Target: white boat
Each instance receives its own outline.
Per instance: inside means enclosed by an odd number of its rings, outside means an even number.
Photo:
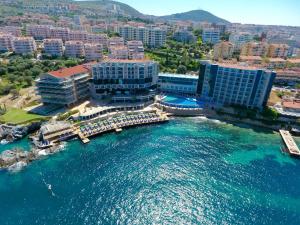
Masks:
[[[0,142],[1,145],[5,145],[9,143],[10,142],[5,139],[2,139]]]

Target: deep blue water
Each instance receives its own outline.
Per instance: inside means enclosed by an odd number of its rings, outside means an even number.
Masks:
[[[73,141],[66,144],[64,151],[46,159],[35,162],[22,171],[14,174],[0,170],[0,224],[160,224],[284,224],[293,225],[300,224],[300,161],[280,153],[281,140],[278,134],[265,130],[239,127],[215,121],[208,121],[203,118],[184,118],[170,121],[169,123],[126,130],[119,134],[110,134],[93,139],[89,145],[83,145],[78,141]],[[55,197],[50,193],[45,183],[51,184]]]

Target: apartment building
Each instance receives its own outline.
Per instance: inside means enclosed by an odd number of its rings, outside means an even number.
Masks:
[[[108,36],[105,34],[95,34],[89,33],[87,36],[87,42],[89,43],[100,44],[104,47],[102,48],[107,48],[107,46]]]
[[[69,34],[70,30],[68,28],[58,27],[52,27],[51,30],[50,35],[51,33],[50,38],[58,39],[62,39],[64,42],[69,40]]]
[[[89,68],[85,65],[80,65],[73,67],[69,68],[61,69],[57,71],[52,71],[42,75],[36,80],[37,92],[41,97],[43,104],[52,104],[69,106],[89,97],[89,86],[88,82],[90,78],[90,73]]]
[[[128,54],[128,58],[131,59],[143,59],[144,57],[144,47],[142,41],[127,41]]]
[[[110,52],[109,57],[111,59],[124,59],[124,60],[129,58],[129,55],[127,46],[113,46],[115,47],[110,47],[109,52]]]
[[[18,37],[22,35],[22,27],[14,26],[3,26],[5,27],[1,27],[1,32],[6,33],[8,33],[14,36]]]
[[[26,32],[27,36],[31,36],[38,40],[42,40],[51,37],[51,29],[52,27],[48,25],[27,25],[26,30]]]
[[[59,57],[63,55],[63,41],[60,39],[44,39],[43,43],[44,47],[44,54],[50,56],[57,56]]]
[[[150,47],[159,47],[165,45],[166,39],[166,31],[162,29],[159,27],[152,27],[136,26],[127,25],[123,26],[120,26],[118,29],[120,36],[122,37],[127,41],[134,40],[141,41],[146,45]]]
[[[209,61],[203,61],[201,63],[198,84],[198,89],[197,91],[201,98],[211,103],[216,107],[220,107],[228,105],[240,105],[251,108],[258,108],[260,109],[266,106],[272,87],[273,82],[276,76],[275,72],[264,69],[236,64],[214,64]]]
[[[269,44],[268,53],[268,57],[273,58],[286,58],[288,56],[289,50],[289,46],[285,44]]]
[[[204,30],[203,28],[202,35],[202,40],[204,43],[208,43],[215,44],[220,41],[220,31],[219,29],[211,28],[205,28]]]
[[[157,86],[159,91],[165,93],[171,93],[183,95],[196,95],[198,83],[198,76],[193,75],[177,74],[167,74],[163,73],[165,74],[159,74],[158,77],[158,82]]]
[[[179,30],[177,30],[173,35],[173,39],[179,42],[188,43],[194,43],[198,40],[197,39],[193,33],[187,30],[183,29]]]
[[[13,51],[13,42],[14,36],[10,34],[6,33],[0,33],[0,52],[8,52]]]
[[[104,99],[108,98],[113,102],[143,102],[153,100],[155,96],[155,90],[157,82],[158,70],[158,64],[153,61],[144,59],[142,60],[120,60],[108,59],[110,60],[105,60],[97,64],[92,67],[92,84],[91,89],[93,97],[97,99]]]
[[[65,55],[66,57],[75,58],[79,58],[85,56],[84,45],[85,44],[81,41],[66,41],[65,44]]]
[[[229,37],[229,42],[231,42],[234,46],[234,50],[236,51],[241,49],[243,45],[247,43],[252,41],[253,40],[253,36],[250,33],[246,32],[241,32],[237,33],[232,33]]]
[[[86,43],[85,45],[84,43],[85,58],[87,61],[91,61],[98,60],[102,58],[102,52],[103,48],[102,44],[90,43]]]
[[[35,40],[31,37],[17,37],[13,39],[13,51],[17,54],[27,55],[28,54],[33,54],[35,53],[37,49]]]
[[[108,44],[108,48],[122,46],[124,46],[125,42],[124,43],[124,38],[120,37],[111,37],[110,39],[109,37]]]
[[[265,57],[267,54],[269,46],[267,43],[263,42],[248,42],[242,46],[241,55],[246,56],[258,56]]]
[[[67,40],[72,41],[80,41],[84,43],[87,42],[88,37],[88,33],[86,31],[82,31],[73,30],[69,31],[69,39]]]
[[[234,50],[234,45],[231,43],[226,41],[222,41],[214,45],[214,57],[213,55],[214,60],[224,59],[228,59],[232,58],[232,57]]]

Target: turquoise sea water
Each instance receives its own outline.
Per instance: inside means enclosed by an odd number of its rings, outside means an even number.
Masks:
[[[169,104],[173,106],[181,107],[196,108],[202,108],[204,106],[204,102],[198,101],[194,98],[181,97],[177,96],[167,95],[163,100],[163,102]]]
[[[280,152],[281,140],[278,134],[265,130],[239,127],[201,118],[184,118],[170,121],[169,123],[126,130],[119,134],[109,134],[93,139],[89,145],[83,145],[78,141],[73,141],[66,144],[64,151],[46,159],[35,162],[22,171],[14,174],[0,170],[0,224],[141,224],[290,224],[300,224],[300,160],[294,159]],[[51,184],[54,195],[48,190],[46,184]]]

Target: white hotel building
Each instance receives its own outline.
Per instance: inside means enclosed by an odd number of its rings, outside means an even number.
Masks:
[[[115,60],[111,59],[100,62],[92,67],[92,81],[91,90],[92,94],[95,99],[108,99],[112,102],[145,102],[154,99],[155,95],[155,90],[157,82],[158,76],[158,64],[153,61],[144,59],[142,60]]]
[[[0,52],[6,52],[13,51],[13,42],[14,36],[10,34],[4,33],[0,33]]]

